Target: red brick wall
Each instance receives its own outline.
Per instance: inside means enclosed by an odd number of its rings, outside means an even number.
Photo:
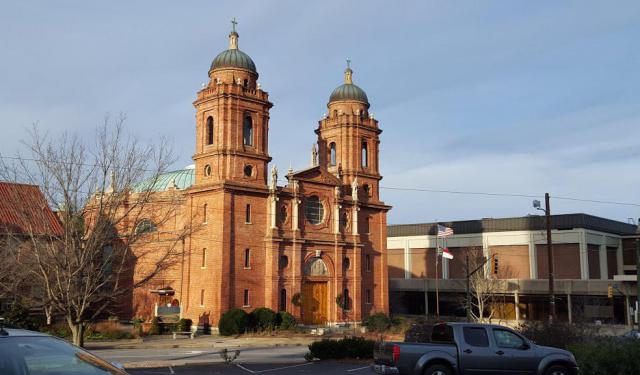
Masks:
[[[529,254],[529,249],[528,245],[511,245],[507,246],[490,246],[490,253],[498,258],[498,273],[497,277],[503,279],[530,279]]]
[[[388,272],[389,278],[405,278],[404,249],[388,249]]]

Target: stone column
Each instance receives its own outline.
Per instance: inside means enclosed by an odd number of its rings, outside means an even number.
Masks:
[[[537,279],[538,277],[537,256],[537,252],[534,237],[534,233],[532,230],[529,234],[529,240],[528,244],[529,256],[530,278],[533,279]]]
[[[601,243],[599,247],[599,252],[600,274],[600,279],[603,280],[607,280],[608,278],[608,265],[607,248],[606,244],[608,239],[604,236],[602,236]]]
[[[568,319],[568,320],[570,324],[573,322],[572,311],[572,302],[571,295],[569,292],[567,295]]]
[[[411,277],[411,269],[412,265],[411,258],[411,250],[408,238],[406,241],[405,239],[404,254],[404,267],[405,279],[410,279]]]
[[[579,235],[579,254],[580,260],[581,280],[589,280],[589,273],[588,252],[588,248],[586,240],[586,233],[584,230],[580,230]]]
[[[620,275],[624,274],[623,250],[622,239],[618,239],[618,244],[616,252],[616,261],[617,265],[616,270],[616,274]]]

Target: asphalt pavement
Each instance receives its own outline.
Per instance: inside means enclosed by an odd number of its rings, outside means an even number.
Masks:
[[[324,375],[329,374],[362,375],[371,373],[368,364],[364,362],[347,362],[324,361],[320,362],[307,362],[295,364],[289,363],[253,364],[242,363],[226,364],[222,363],[179,366],[173,366],[139,369],[128,369],[127,371],[133,375],[210,375],[214,374],[245,375],[257,374],[274,375],[286,374],[299,375]]]

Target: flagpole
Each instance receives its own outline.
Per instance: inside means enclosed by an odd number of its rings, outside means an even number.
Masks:
[[[436,230],[435,259],[435,277],[436,287],[435,285],[436,293],[436,311],[437,319],[440,320],[439,298],[439,288],[438,267],[438,239],[439,225],[440,224],[436,223],[435,232]]]

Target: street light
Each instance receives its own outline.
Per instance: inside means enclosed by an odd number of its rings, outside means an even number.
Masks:
[[[553,254],[553,250],[551,234],[550,199],[549,193],[545,193],[545,208],[542,208],[540,200],[533,200],[532,204],[534,208],[545,212],[546,222],[547,241],[548,259],[548,271],[549,293],[550,312],[549,319],[552,323],[556,316],[554,288],[554,273]]]

